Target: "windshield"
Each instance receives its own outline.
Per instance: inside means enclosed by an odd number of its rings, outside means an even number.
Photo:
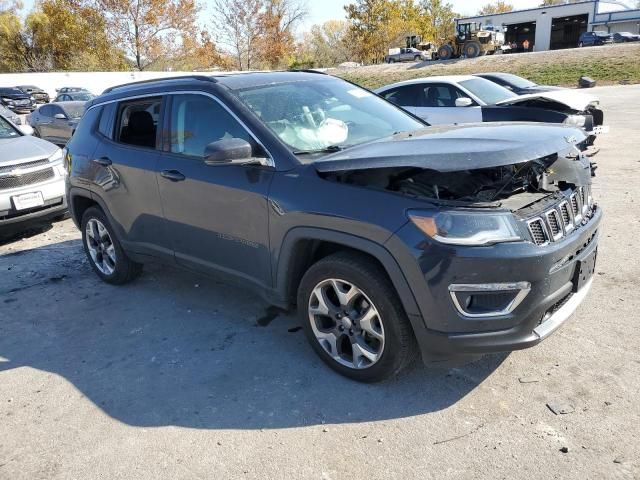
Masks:
[[[84,112],[84,105],[59,105],[62,107],[66,114],[68,118],[73,119],[77,119],[81,118]]]
[[[24,93],[20,90],[16,88],[4,88],[0,89],[0,94],[5,95],[24,95]]]
[[[399,132],[413,131],[425,125],[386,101],[368,91],[343,81],[324,77],[320,80],[265,85],[243,89],[237,92],[238,97],[285,143],[298,152],[320,151],[325,149],[351,146],[387,137]]]
[[[499,78],[518,88],[526,88],[535,87],[536,85],[535,83],[523,78],[516,75],[510,74],[500,74]]]
[[[2,117],[0,115],[0,139],[4,139],[13,138],[20,136],[19,132]]]
[[[71,95],[73,99],[73,100],[80,101],[88,101],[96,97],[89,93],[75,93]]]
[[[517,97],[517,95],[509,90],[490,81],[482,78],[473,78],[475,79],[464,80],[459,82],[460,85],[469,91],[487,105],[492,105],[498,102],[512,98]]]

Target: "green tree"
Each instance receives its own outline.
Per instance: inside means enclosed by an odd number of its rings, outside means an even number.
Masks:
[[[310,31],[305,34],[303,40],[299,46],[297,57],[298,63],[305,64],[310,67],[333,67],[352,59],[352,57],[347,39],[349,28],[349,23],[342,20],[330,20],[320,25],[313,25]]]
[[[423,12],[424,18],[427,23],[426,30],[428,30],[427,38],[430,38],[438,46],[451,36],[455,34],[455,19],[458,15],[454,12],[451,4],[445,1],[439,0],[422,0],[421,5]]]
[[[494,2],[486,4],[478,11],[478,15],[488,15],[508,12],[513,11],[513,5],[510,4],[502,0],[499,0]]]

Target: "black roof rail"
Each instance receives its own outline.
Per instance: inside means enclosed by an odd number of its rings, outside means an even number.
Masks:
[[[318,74],[323,75],[329,75],[325,72],[324,72],[312,69],[290,69],[289,72],[293,72],[310,73]]]
[[[122,84],[110,87],[106,89],[102,92],[103,95],[111,92],[117,89],[133,86],[142,85],[149,83],[167,81],[173,80],[190,79],[195,80],[208,81],[213,83],[217,83],[216,79],[210,76],[200,75],[185,75],[183,76],[161,77]]]

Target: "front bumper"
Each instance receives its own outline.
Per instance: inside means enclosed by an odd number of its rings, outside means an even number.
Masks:
[[[57,216],[63,213],[67,210],[67,204],[65,194],[65,181],[63,176],[57,174],[52,180],[42,183],[33,184],[11,189],[4,190],[0,190],[0,226],[19,223],[38,219],[39,220]],[[45,204],[35,207],[22,210],[16,210],[12,201],[12,197],[31,192],[41,192]]]
[[[531,347],[545,339],[565,322],[587,295],[593,278],[575,291],[576,270],[581,262],[590,257],[598,247],[599,226],[602,214],[598,207],[589,222],[561,240],[544,246],[538,246],[528,242],[507,243],[484,247],[451,247],[425,241],[424,235],[411,223],[404,226],[388,243],[390,249],[399,249],[398,239],[405,245],[412,245],[408,256],[395,252],[412,290],[422,318],[413,321],[414,329],[421,323],[425,329],[415,333],[425,361],[437,361],[454,357],[516,350]],[[474,318],[463,315],[454,304],[449,289],[452,284],[503,284],[515,282],[526,283],[531,287],[529,293],[513,310],[494,316],[481,316]]]

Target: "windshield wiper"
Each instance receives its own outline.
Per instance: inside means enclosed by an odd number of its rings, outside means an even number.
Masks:
[[[301,150],[292,152],[296,155],[301,155],[321,153],[331,153],[338,152],[343,150],[347,147],[345,146],[332,145],[327,147],[319,149],[313,150]]]

